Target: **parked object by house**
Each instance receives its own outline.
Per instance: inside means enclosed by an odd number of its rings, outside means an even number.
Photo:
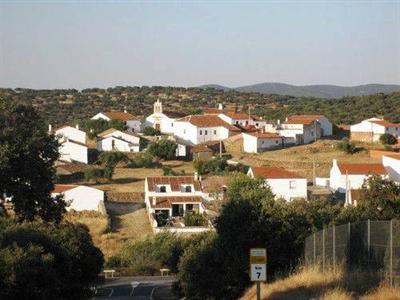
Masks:
[[[128,131],[135,132],[139,132],[141,131],[142,123],[140,118],[132,115],[125,110],[124,111],[124,112],[113,111],[109,112],[102,112],[97,114],[91,118],[92,120],[101,119],[108,121],[115,120],[119,120],[123,122],[126,127]]]
[[[300,198],[307,199],[307,179],[304,177],[293,172],[287,171],[286,169],[275,167],[251,167],[248,172],[247,175],[253,178],[262,178],[265,182],[271,189],[276,198],[282,198],[288,201]]]
[[[363,121],[357,124],[352,125],[350,128],[350,139],[355,141],[370,142],[374,142],[379,141],[380,137],[385,133],[390,134],[399,139],[400,135],[400,123],[395,123],[389,122],[379,118],[371,118]]]
[[[140,137],[135,134],[131,132],[125,132],[112,128],[103,132],[98,135],[98,139],[96,145],[97,151],[109,151],[132,152],[138,152],[140,151],[139,147],[140,143]]]
[[[84,211],[86,210],[93,211],[99,211],[103,213],[104,207],[104,192],[100,190],[95,188],[82,185],[71,185],[55,184],[54,189],[52,192],[52,196],[54,197],[61,194],[64,195],[64,199],[69,205],[66,210]]]
[[[211,141],[219,141],[227,138],[233,135],[240,133],[240,129],[224,121],[216,115],[192,115],[185,117],[178,120],[174,123],[174,135],[189,145],[195,145],[205,143]]]
[[[258,131],[242,133],[243,139],[243,151],[247,153],[260,153],[269,150],[280,149],[284,147],[284,140],[285,138],[275,133],[262,132]]]
[[[196,176],[161,176],[159,177],[147,177],[145,181],[145,203],[153,229],[156,232],[163,228],[175,232],[198,232],[210,229],[208,224],[192,229],[185,226],[183,219],[186,214],[195,214],[202,215],[205,210],[203,203],[203,191],[202,193],[200,182]]]
[[[330,187],[335,191],[339,193],[344,194],[348,193],[352,189],[360,189],[367,178],[372,175],[378,175],[387,178],[388,173],[383,164],[382,163],[366,164],[345,163],[341,163],[334,159],[332,167],[330,171]]]
[[[297,122],[302,119],[307,121],[311,120],[316,121],[320,124],[321,132],[321,136],[323,137],[332,136],[333,132],[333,125],[328,118],[327,118],[323,115],[292,115],[288,117],[287,116],[287,121],[292,121]]]
[[[175,129],[174,124],[176,120],[185,116],[187,114],[176,112],[163,111],[162,103],[158,99],[154,104],[153,114],[147,117],[145,121],[144,127],[152,127],[158,130],[162,133],[167,134],[173,134]]]
[[[395,153],[391,154],[385,154],[382,158],[382,163],[388,173],[390,179],[400,184],[400,153]]]

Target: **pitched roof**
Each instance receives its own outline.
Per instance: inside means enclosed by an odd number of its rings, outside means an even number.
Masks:
[[[202,188],[204,192],[209,193],[210,193],[223,190],[229,183],[229,182],[231,178],[228,176],[206,176],[201,182]]]
[[[135,120],[139,120],[141,119],[129,113],[123,112],[111,111],[113,112],[103,112],[103,114],[107,116],[107,117],[111,119],[115,119],[123,121]]]
[[[54,187],[53,191],[51,192],[56,193],[62,193],[68,190],[70,190],[77,187],[79,185],[75,185],[59,184],[55,184]]]
[[[245,120],[249,119],[249,115],[245,113],[241,112],[229,111],[225,112],[220,112],[223,114],[233,119],[247,119]]]
[[[306,178],[293,172],[287,171],[287,170],[283,168],[273,167],[251,167],[254,176],[257,177],[269,179],[277,179],[302,178]]]
[[[204,109],[203,107],[203,113],[206,114],[218,114],[222,113],[235,112],[235,109],[223,108],[224,109],[214,108],[205,107]]]
[[[188,122],[195,126],[200,127],[223,127],[228,129],[231,131],[240,131],[240,129],[232,125],[231,125],[224,121],[216,115],[191,115],[186,117],[179,120],[179,121],[183,121]]]
[[[198,196],[167,196],[163,197],[156,197],[156,202],[154,206],[152,196],[149,200],[151,207],[156,208],[171,208],[172,204],[179,203],[202,203],[202,197]]]
[[[181,189],[181,185],[184,184],[193,184],[195,191],[199,191],[201,190],[200,183],[199,181],[194,179],[194,176],[161,176],[157,177],[146,177],[149,191],[155,191],[157,185],[170,185],[172,191],[180,191]]]
[[[386,127],[400,127],[400,123],[393,123],[388,121],[382,120],[371,120],[373,121],[369,121],[378,125],[380,125]]]
[[[392,154],[386,154],[382,155],[393,159],[400,160],[400,153],[394,153]]]
[[[69,138],[65,138],[59,143],[62,144],[63,144],[68,142],[76,144],[82,146],[89,147],[86,144],[73,140]]]
[[[315,118],[315,116],[302,116],[298,117],[296,116],[292,116],[287,118],[287,121],[284,122],[284,124],[297,124],[308,125],[312,123],[318,119],[319,118]]]
[[[132,132],[126,131],[124,131],[118,130],[114,128],[110,128],[98,134],[99,137],[103,137],[112,133],[116,132],[116,131],[129,135],[133,136],[138,137],[138,135]]]
[[[268,139],[283,138],[281,139],[285,138],[275,133],[265,132],[256,131],[254,132],[248,132],[244,133],[258,138]]]
[[[385,168],[382,164],[378,163],[370,164],[365,164],[343,163],[338,163],[338,165],[339,169],[342,174],[358,175],[369,174],[376,174],[378,175],[387,174],[387,172]]]
[[[292,115],[287,118],[289,119],[294,118],[298,119],[299,118],[314,118],[312,119],[317,120],[321,118],[322,117],[324,117],[324,115],[315,115],[309,114],[311,115]]]
[[[163,114],[172,119],[175,119],[184,117],[188,115],[188,114],[183,112],[169,111],[163,111]]]

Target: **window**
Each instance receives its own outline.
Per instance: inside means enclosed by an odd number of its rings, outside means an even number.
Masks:
[[[236,121],[236,125],[239,125],[239,121]]]
[[[171,127],[174,127],[174,123],[171,123]]]
[[[264,141],[262,141],[262,144],[264,144]]]
[[[290,180],[289,183],[289,188],[292,189],[296,189],[296,181],[294,180]]]
[[[216,129],[215,131],[214,129],[214,135],[218,134],[217,133]]]
[[[162,193],[166,193],[166,186],[160,186],[159,188],[159,192]]]
[[[186,210],[189,211],[193,211],[193,204],[186,204]]]
[[[205,131],[205,135],[209,134],[208,133],[206,129]]]
[[[277,140],[276,139],[275,144],[278,144],[280,142]]]
[[[199,134],[202,135],[202,131],[201,129]]]
[[[192,190],[191,186],[187,185],[186,187],[185,185],[185,192],[190,193],[192,192]]]
[[[186,130],[184,128],[183,133],[186,134]]]

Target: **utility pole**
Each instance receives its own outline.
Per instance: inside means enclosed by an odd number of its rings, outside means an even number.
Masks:
[[[256,285],[257,296],[257,300],[261,300],[261,293],[260,282],[257,282]]]
[[[316,183],[316,174],[315,163],[315,159],[313,156],[313,184],[315,187]]]
[[[219,143],[219,155],[221,159],[222,157],[222,141],[220,138]]]

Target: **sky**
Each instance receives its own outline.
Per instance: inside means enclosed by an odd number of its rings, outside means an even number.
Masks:
[[[10,1],[0,0],[0,87],[53,88],[75,88],[154,85],[173,86],[195,86],[212,83],[234,87],[264,82],[280,82],[299,85],[318,84],[332,84],[348,86],[371,83],[400,84],[400,1],[188,1]]]

